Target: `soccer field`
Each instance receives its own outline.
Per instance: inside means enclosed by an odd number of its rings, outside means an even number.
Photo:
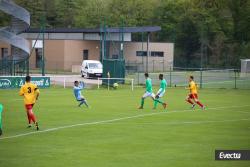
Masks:
[[[34,108],[40,127],[40,131],[36,132],[35,128],[27,129],[27,124],[22,97],[18,97],[18,89],[6,90],[0,90],[0,103],[4,104],[3,123],[3,134],[0,138],[0,167],[28,167],[70,166],[104,167],[164,167],[168,166],[177,167],[201,167],[229,166],[236,167],[250,166],[250,161],[214,161],[214,153],[216,149],[250,149],[250,90],[218,89],[200,89],[200,100],[208,107],[204,112],[196,106],[195,110],[191,110],[189,105],[184,101],[187,91],[182,88],[168,88],[164,98],[169,104],[166,112],[159,104],[157,110],[152,110],[153,104],[152,99],[147,99],[143,110],[136,109],[140,103],[140,98],[144,91],[144,88],[136,88],[133,92],[129,89],[107,90],[84,90],[83,93],[92,108],[78,107],[71,88],[65,89],[54,87],[47,89],[41,89],[41,96]]]

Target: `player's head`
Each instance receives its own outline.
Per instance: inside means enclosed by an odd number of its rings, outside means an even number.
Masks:
[[[78,81],[74,81],[74,85],[77,86],[79,85],[79,82]]]
[[[163,80],[163,74],[159,74],[159,79],[162,80]]]
[[[193,75],[192,77],[191,75],[189,78],[189,81],[193,81],[194,79]]]
[[[30,76],[26,76],[25,79],[26,82],[30,82],[31,81],[31,77]]]
[[[148,78],[150,76],[148,75],[150,74],[146,73],[144,74],[145,78]]]

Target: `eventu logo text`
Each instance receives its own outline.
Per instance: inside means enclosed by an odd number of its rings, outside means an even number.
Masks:
[[[228,153],[220,152],[219,157],[221,159],[240,159],[241,157],[241,153]]]

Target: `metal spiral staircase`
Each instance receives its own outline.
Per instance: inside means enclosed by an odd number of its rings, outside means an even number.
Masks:
[[[30,27],[30,15],[28,11],[21,7],[17,5],[11,0],[0,0],[0,10],[7,14],[11,15],[11,25],[7,27],[0,27],[0,41],[7,43],[11,45],[11,55],[8,56],[1,60],[0,61],[0,75],[22,75],[28,73],[29,65],[30,46],[29,42],[25,39],[17,35]]]

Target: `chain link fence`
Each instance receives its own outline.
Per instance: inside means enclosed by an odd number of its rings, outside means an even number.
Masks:
[[[188,86],[188,78],[192,75],[200,88],[225,88],[250,89],[250,73],[248,74],[244,73],[241,73],[239,69],[204,69],[192,68],[194,69],[181,68],[173,67],[175,68],[171,68],[167,71],[162,73],[167,81],[169,87],[184,87]],[[130,74],[129,77],[134,79],[135,84],[136,84],[140,85],[145,84],[145,80],[144,73],[133,73],[135,74]],[[158,77],[160,73],[149,73],[149,76],[152,80],[153,85],[159,85],[160,81]]]

